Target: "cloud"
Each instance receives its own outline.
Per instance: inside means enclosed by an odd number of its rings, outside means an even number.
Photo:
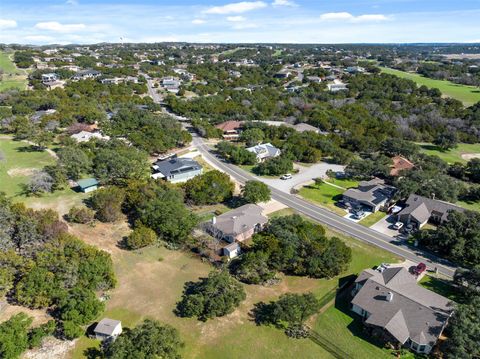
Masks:
[[[234,22],[242,22],[246,20],[246,18],[242,16],[229,16],[228,18],[227,16],[227,21]]]
[[[34,42],[36,43],[41,42],[45,43],[50,42],[54,42],[54,38],[50,36],[40,35],[29,35],[23,37],[24,40]]]
[[[242,13],[263,8],[267,7],[266,3],[262,1],[257,1],[251,2],[243,1],[245,2],[232,3],[221,6],[214,6],[202,12],[208,14],[219,14],[221,15]]]
[[[334,12],[330,13],[325,13],[319,16],[321,21],[336,21],[359,22],[376,22],[389,20],[389,18],[382,14],[367,14],[355,16],[350,13],[346,12]]]
[[[0,29],[16,28],[17,27],[17,23],[15,20],[7,19],[0,19]]]
[[[198,25],[205,24],[206,22],[205,20],[201,19],[194,19],[193,21],[192,19],[192,24]]]
[[[299,5],[293,1],[289,0],[275,0],[274,2],[273,0],[272,6],[277,7],[281,6],[296,7]]]
[[[41,22],[37,23],[34,27],[37,29],[41,30],[45,30],[57,32],[72,32],[86,29],[86,25],[81,23],[77,24],[62,24],[58,22],[54,21],[50,22]]]
[[[76,6],[79,4],[78,0],[66,0],[65,4],[69,5]]]

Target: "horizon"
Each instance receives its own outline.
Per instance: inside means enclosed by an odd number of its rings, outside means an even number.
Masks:
[[[126,0],[26,0],[20,2],[12,0],[4,0],[0,6],[0,43],[23,45],[121,43],[166,43],[233,44],[379,44],[432,44],[441,43],[473,44],[480,43],[480,2],[476,0],[467,0],[454,3],[447,1],[381,0],[366,1],[342,0],[331,3],[306,0],[231,1],[227,0],[186,0],[179,4],[170,0],[165,1],[143,0],[134,3]]]

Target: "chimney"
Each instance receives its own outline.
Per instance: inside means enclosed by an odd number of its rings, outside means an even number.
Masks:
[[[216,224],[216,217],[215,215],[212,219],[212,224]]]
[[[386,300],[389,302],[391,302],[393,299],[393,294],[392,292],[388,292],[386,296]]]

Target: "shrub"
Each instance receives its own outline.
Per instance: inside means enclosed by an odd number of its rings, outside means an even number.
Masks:
[[[155,232],[151,229],[147,227],[143,226],[138,226],[140,227],[135,228],[131,234],[127,237],[125,243],[127,248],[133,250],[145,247],[153,244],[157,241],[157,236]]]
[[[92,210],[88,208],[84,207],[72,207],[66,217],[68,221],[74,223],[87,224],[93,222],[95,216],[95,212]]]

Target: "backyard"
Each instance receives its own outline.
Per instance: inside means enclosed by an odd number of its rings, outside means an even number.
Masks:
[[[421,151],[429,155],[435,155],[439,157],[443,160],[449,163],[453,163],[457,162],[464,163],[468,162],[468,160],[476,157],[480,158],[480,144],[471,144],[461,143],[455,148],[451,149],[447,151],[443,151],[438,147],[432,144],[428,143],[416,143],[421,147]]]
[[[26,85],[26,77],[27,73],[26,70],[18,69],[11,59],[14,53],[8,53],[0,51],[0,67],[3,71],[3,75],[1,75],[0,80],[0,91],[14,88],[19,89],[25,89]]]
[[[480,101],[480,88],[476,87],[458,84],[443,80],[438,80],[427,78],[415,73],[411,73],[389,68],[381,67],[382,72],[394,75],[411,80],[415,81],[419,86],[424,85],[430,88],[436,88],[440,90],[442,94],[448,97],[454,98],[464,103],[464,105],[469,106],[479,101]]]

